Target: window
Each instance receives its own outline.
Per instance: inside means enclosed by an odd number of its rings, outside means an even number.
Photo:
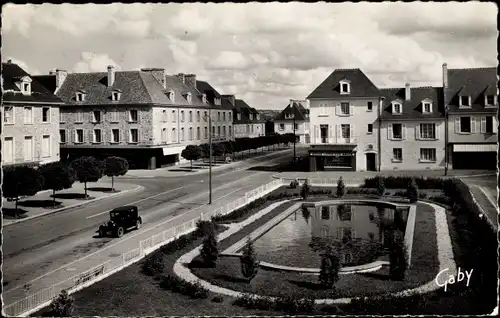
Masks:
[[[93,143],[100,143],[102,142],[102,138],[101,129],[94,129],[93,132]]]
[[[469,107],[470,105],[469,100],[470,102],[470,96],[460,96],[460,105],[458,106],[462,106]]]
[[[494,125],[493,116],[486,116],[485,118],[485,122],[484,127],[485,125],[484,131],[485,133],[490,134],[494,133]]]
[[[226,126],[223,126],[222,132],[222,136],[225,137],[226,137]]]
[[[393,114],[401,114],[402,112],[402,105],[399,103],[394,103],[393,106]]]
[[[300,124],[296,123],[294,125],[294,130],[298,130],[299,129],[299,125]]]
[[[138,111],[136,110],[129,110],[129,121],[132,122],[137,122],[138,120]]]
[[[121,96],[121,92],[119,91],[114,91],[116,92],[112,92],[112,101],[117,101],[119,100]]]
[[[112,129],[111,132],[111,143],[119,143],[120,141],[120,133],[119,129]]]
[[[173,104],[175,101],[175,93],[173,91],[169,91],[168,96],[169,98],[172,102]]]
[[[208,137],[208,128],[206,127],[204,127],[204,139],[207,139]]]
[[[346,94],[350,92],[350,86],[348,82],[340,82],[340,91],[342,94]]]
[[[197,111],[197,122],[200,122],[200,111]]]
[[[49,123],[50,121],[50,107],[43,107],[42,110],[42,122],[45,123]]]
[[[79,123],[83,123],[83,113],[81,112],[77,112],[76,115],[76,122]]]
[[[93,111],[92,114],[92,122],[95,123],[100,123],[101,121],[101,111]]]
[[[432,111],[432,104],[430,103],[423,103],[423,113],[431,113]]]
[[[403,148],[393,148],[393,161],[400,162],[403,160],[402,149]]]
[[[218,118],[217,116],[219,122],[221,119],[221,114],[222,113],[218,112]]]
[[[76,100],[77,102],[81,102],[84,101],[84,94],[82,93],[76,93]]]
[[[181,114],[181,122],[184,122],[185,121],[184,112],[182,109]]]
[[[280,125],[279,123],[279,130],[284,130],[285,128],[285,124],[281,123]]]
[[[493,95],[487,95],[486,98],[486,105],[495,105],[495,96]]]
[[[189,122],[192,122],[193,120],[193,116],[192,111],[189,111]]]
[[[180,135],[180,139],[181,143],[183,141],[185,141],[185,131],[183,126],[181,129]]]
[[[7,124],[14,124],[14,108],[12,107],[5,107],[4,110],[4,123]]]
[[[367,134],[368,132],[368,134],[372,134],[373,132],[373,124],[368,124]]]
[[[162,128],[161,137],[161,142],[163,143],[167,143],[167,128]]]
[[[204,121],[207,121],[208,119],[208,113],[206,110],[204,113]]]
[[[330,210],[328,206],[322,206],[321,209],[321,219],[324,220],[329,220],[330,218]]]
[[[253,116],[255,115],[251,114],[249,116],[251,121],[252,120],[255,118]]]
[[[119,122],[119,112],[117,111],[112,111],[111,114],[111,122]]]
[[[219,125],[217,128],[217,136],[219,137],[221,134],[221,128]]]
[[[162,122],[167,122],[168,120],[167,116],[167,112],[168,111],[164,110],[162,112]]]
[[[342,138],[350,138],[350,125],[348,124],[342,124],[341,127],[341,132]]]
[[[198,140],[200,140],[200,127],[197,127],[196,138]]]
[[[84,141],[84,133],[83,129],[77,129],[75,132],[75,143],[83,143]]]
[[[260,120],[260,114],[257,114],[256,117],[257,120]]]
[[[130,135],[129,142],[132,143],[138,143],[139,141],[139,133],[138,129],[134,128],[132,129],[130,129]]]
[[[23,152],[23,157],[25,161],[33,161],[34,146],[33,141],[33,137],[31,136],[26,136],[24,137]],[[42,149],[42,152],[44,152],[44,149]]]
[[[392,135],[393,139],[401,139],[403,138],[402,133],[402,124],[396,123],[398,124],[392,124]]]
[[[215,126],[212,126],[212,136],[215,136]]]
[[[193,132],[192,127],[190,127],[188,133],[188,137],[190,141],[193,140]]]
[[[176,121],[176,113],[174,109],[172,112],[172,122],[175,123]]]
[[[31,107],[24,107],[24,124],[33,124],[33,108]]]
[[[319,114],[317,115],[322,116],[328,116],[327,108],[326,104],[320,104],[319,107]]]
[[[420,124],[420,138],[425,139],[436,139],[436,129],[435,124],[431,123],[428,123],[424,124]]]
[[[226,112],[223,112],[223,121],[226,121]]]
[[[176,130],[174,127],[172,130],[172,134],[171,136],[172,142],[177,142]]]
[[[14,146],[14,138],[12,137],[5,137],[4,141],[2,145],[2,160],[6,163],[12,163],[15,161],[14,158],[14,151],[15,153]]]
[[[187,93],[186,96],[187,102],[190,103],[191,103],[192,99],[191,93]]]
[[[435,162],[436,160],[436,149],[434,148],[421,148],[420,151],[420,159],[421,161],[430,162]]]
[[[460,117],[460,132],[465,133],[471,133],[472,131],[471,117]]]
[[[30,83],[23,83],[23,92],[28,93],[30,92]]]
[[[228,136],[231,137],[232,133],[232,126],[229,126],[228,129]]]
[[[60,138],[60,143],[65,144],[67,141],[66,131],[65,129],[61,129],[59,130]]]
[[[341,105],[341,114],[344,115],[349,115],[350,113],[350,104],[347,102],[342,102]]]
[[[60,119],[60,123],[64,123],[66,120],[66,114],[64,112],[60,111],[59,114]]]
[[[367,109],[368,111],[372,111],[373,109],[373,102],[369,101],[367,105]]]
[[[237,120],[241,120],[241,115],[239,112],[237,115]]]

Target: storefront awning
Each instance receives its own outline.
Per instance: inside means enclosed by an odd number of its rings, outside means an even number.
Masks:
[[[310,151],[309,154],[311,156],[317,156],[334,157],[353,156],[357,153],[353,152],[336,152],[332,151],[328,152],[316,151]]]
[[[311,151],[332,152],[347,152],[356,151],[357,144],[320,144],[318,145],[312,145],[309,149],[310,153]]]
[[[498,148],[498,144],[456,144],[454,145],[453,146],[453,151],[456,152],[497,152]]]
[[[168,147],[162,148],[163,154],[165,156],[169,155],[180,154],[185,147],[186,146],[177,146],[175,147]]]

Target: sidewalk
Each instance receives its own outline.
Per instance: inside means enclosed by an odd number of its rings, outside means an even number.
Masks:
[[[114,187],[116,192],[111,192],[111,183],[101,182],[87,184],[87,193],[90,199],[84,200],[84,183],[75,183],[72,188],[59,191],[55,193],[57,207],[53,208],[53,203],[52,190],[38,192],[36,195],[19,200],[18,205],[18,218],[15,217],[15,202],[3,201],[2,212],[2,219],[3,227],[38,217],[76,207],[100,200],[133,192],[142,191],[144,188],[135,184],[115,182]]]
[[[469,188],[473,196],[477,203],[481,208],[484,213],[496,231],[498,231],[498,211],[495,203],[492,198],[489,197],[487,190],[479,186],[473,185],[469,185]]]
[[[142,178],[165,177],[173,177],[197,175],[199,174],[208,173],[209,167],[209,163],[202,160],[193,161],[193,171],[186,172],[190,169],[191,165],[189,162],[181,165],[155,169],[153,170],[129,170],[125,176],[129,178]],[[236,153],[234,162],[228,163],[224,163],[218,160],[216,163],[212,163],[212,172],[217,171],[222,171],[227,169],[236,168],[246,163],[251,163],[253,159],[263,158],[292,149],[292,147],[282,148],[278,148],[276,147],[274,151],[272,150],[268,151],[266,146],[264,148],[264,152],[262,152],[262,148],[257,149],[257,151],[251,150],[250,157],[247,150],[243,155],[243,159],[241,159],[242,153]]]

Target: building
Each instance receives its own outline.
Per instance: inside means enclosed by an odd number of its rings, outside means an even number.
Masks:
[[[486,68],[454,69],[448,69],[447,64],[443,64],[443,79],[444,97],[446,108],[447,138],[447,163],[449,168],[456,169],[496,169],[497,163],[498,122],[497,117],[498,106],[497,83],[497,71],[496,67]]]
[[[290,100],[290,102],[285,109],[276,116],[274,120],[274,124],[275,126],[274,131],[280,134],[287,134],[289,133],[294,134],[299,137],[299,143],[308,144],[310,141],[310,132],[309,110],[303,104],[307,105],[307,101],[302,101]]]
[[[253,108],[252,108],[241,99],[236,99],[234,95],[222,95],[222,107],[227,110],[231,109],[233,113],[233,130],[234,138],[253,138],[265,135],[265,120],[261,118],[259,112]]]
[[[59,109],[63,102],[43,85],[20,67],[9,60],[7,63],[2,63],[2,131],[2,145],[1,150],[2,166],[17,165],[27,165],[36,166],[60,160],[59,146]]]
[[[280,114],[282,110],[276,110],[260,109],[256,111],[258,111],[262,119],[265,120],[265,135],[267,136],[271,135],[275,133],[275,129],[274,118]]]
[[[381,99],[379,90],[360,69],[337,69],[328,76],[307,98],[310,102],[311,145],[309,151],[311,171],[363,171],[377,169],[379,159],[378,139],[379,133],[379,115]]]
[[[445,168],[445,114],[442,88],[432,87],[421,87],[411,88],[409,83],[404,88],[380,89],[382,99],[380,139],[380,167],[372,167],[368,170],[440,170]],[[365,133],[372,133],[369,126]]]
[[[212,113],[212,133],[222,135],[225,130],[229,130],[230,122],[227,117],[231,115],[225,112],[226,121],[222,121],[222,109],[215,108],[208,102],[206,94],[200,92],[197,88],[196,76],[191,74],[167,75],[163,68],[149,68],[138,71],[116,71],[113,66],[108,66],[107,72],[69,74],[62,69],[42,77],[47,86],[55,87],[55,92],[66,104],[61,109],[60,131],[61,147],[61,158],[67,160],[86,155],[91,155],[101,158],[112,156],[120,156],[128,159],[131,169],[150,169],[177,164],[183,161],[180,154],[187,145],[204,143],[208,142],[209,133],[208,116]]]

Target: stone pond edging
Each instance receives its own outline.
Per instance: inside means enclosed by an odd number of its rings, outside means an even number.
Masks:
[[[457,271],[454,259],[453,251],[446,218],[446,212],[444,208],[439,205],[428,202],[421,202],[427,204],[434,208],[438,250],[439,270],[448,269],[448,275],[456,275]],[[175,262],[173,270],[176,275],[186,281],[194,283],[198,282],[204,287],[212,292],[237,298],[245,295],[249,295],[253,297],[265,297],[269,299],[276,299],[277,297],[260,295],[240,292],[211,284],[207,281],[201,279],[192,273],[184,264],[188,264],[200,253],[201,245],[183,255]],[[291,200],[285,200],[273,204],[257,213],[253,216],[239,223],[230,225],[229,229],[219,234],[218,241],[221,241],[237,232],[247,225],[268,213],[276,207]],[[421,294],[433,291],[440,288],[433,279],[432,281],[415,288],[393,293],[390,294],[395,297],[404,297],[416,294]],[[376,296],[358,297],[330,299],[316,299],[315,304],[346,304],[350,303],[352,299],[359,299],[361,298],[368,299]]]

